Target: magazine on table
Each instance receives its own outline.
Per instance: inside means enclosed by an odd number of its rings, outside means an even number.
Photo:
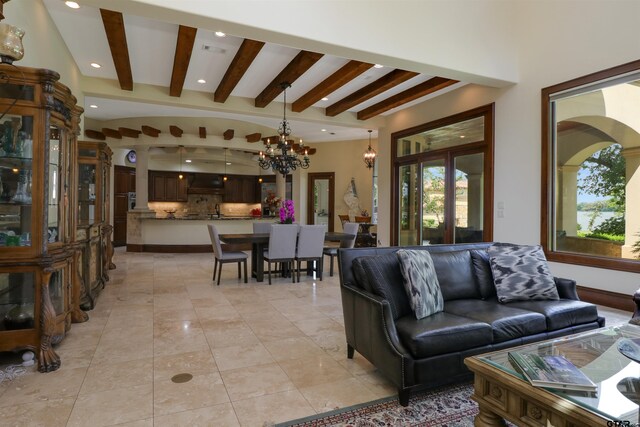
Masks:
[[[509,360],[516,369],[523,374],[528,381],[534,386],[588,392],[597,392],[597,385],[593,382],[572,363],[564,357],[559,355],[543,355],[515,352],[509,352],[508,355]]]

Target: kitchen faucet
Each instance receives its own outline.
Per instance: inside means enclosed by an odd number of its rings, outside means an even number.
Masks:
[[[215,207],[214,208],[217,216],[219,219],[221,215],[220,211],[220,207],[219,204],[215,204]]]

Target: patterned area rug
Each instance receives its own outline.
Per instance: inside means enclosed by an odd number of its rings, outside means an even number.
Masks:
[[[473,427],[474,418],[478,411],[477,404],[469,398],[473,392],[473,384],[464,384],[437,389],[417,394],[411,398],[409,406],[403,408],[398,402],[397,396],[390,397],[350,407],[313,416],[277,424],[276,427],[291,427],[295,426],[306,427],[334,426],[349,427],[417,426],[424,427],[446,426],[467,427]]]

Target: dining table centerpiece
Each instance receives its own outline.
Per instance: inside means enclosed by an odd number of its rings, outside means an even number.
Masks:
[[[277,196],[276,195],[273,191],[268,191],[266,196],[264,200],[264,202],[269,208],[269,212],[271,216],[275,216],[281,202],[281,198]]]
[[[293,224],[295,221],[295,215],[294,204],[293,200],[285,200],[282,204],[282,206],[279,211],[280,221],[281,224]]]

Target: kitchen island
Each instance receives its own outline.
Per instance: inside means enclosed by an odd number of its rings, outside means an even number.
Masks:
[[[253,233],[253,222],[261,222],[274,223],[277,219],[273,217],[251,217],[247,216],[239,217],[231,216],[218,218],[214,215],[210,219],[203,217],[179,217],[174,219],[162,218],[140,218],[140,231],[141,243],[133,245],[127,244],[127,252],[195,253],[212,252],[212,246],[207,228],[207,224],[215,224],[220,234],[227,233]],[[250,250],[250,244],[246,248],[233,245],[225,246],[225,250]]]

